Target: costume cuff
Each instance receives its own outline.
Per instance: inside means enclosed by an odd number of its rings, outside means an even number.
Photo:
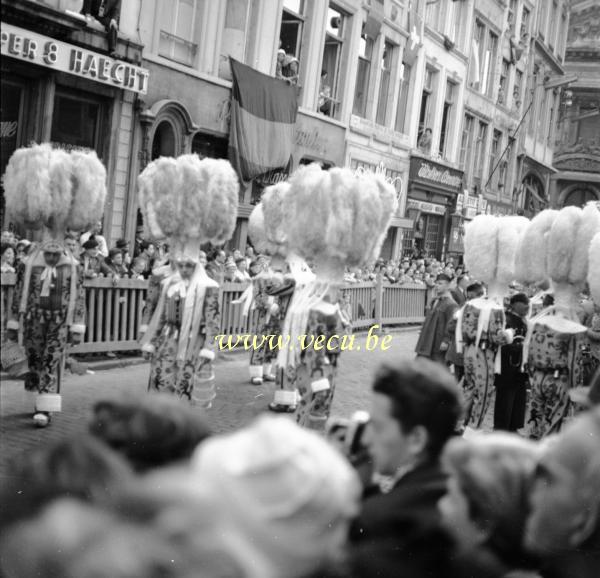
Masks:
[[[215,359],[215,355],[214,351],[212,351],[206,348],[202,348],[200,352],[200,357],[202,357],[208,359],[212,361]]]
[[[139,333],[142,334],[146,333],[148,329],[148,324],[141,324],[139,328]]]
[[[147,343],[141,347],[141,351],[147,353],[154,354],[155,352],[155,346],[151,343]]]
[[[84,334],[87,327],[83,324],[73,324],[70,329],[71,333]]]
[[[12,320],[12,319],[7,321],[6,329],[9,330],[16,330],[18,331],[20,326],[19,322],[16,320]]]

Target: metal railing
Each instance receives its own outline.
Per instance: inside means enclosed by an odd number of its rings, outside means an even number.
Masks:
[[[139,349],[139,330],[148,284],[147,280],[120,279],[113,283],[112,279],[98,278],[85,281],[87,315],[86,330],[82,343],[72,348],[72,353],[84,353],[135,350]],[[353,330],[363,330],[377,324],[381,327],[402,324],[423,322],[427,295],[425,286],[412,284],[394,285],[384,283],[380,280],[343,285],[342,289],[349,300]],[[257,323],[257,313],[254,309],[244,318],[241,305],[232,303],[240,297],[247,284],[225,283],[220,287],[220,332],[225,335],[254,334]],[[15,274],[7,273],[1,275],[1,319],[3,340],[7,316],[14,298]]]

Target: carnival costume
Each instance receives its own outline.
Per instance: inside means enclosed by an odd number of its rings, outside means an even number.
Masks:
[[[168,239],[171,258],[180,271],[165,276],[160,285],[160,294],[150,321],[141,340],[142,351],[151,356],[149,391],[167,391],[186,398],[207,408],[211,406],[215,393],[213,364],[216,347],[215,338],[219,331],[219,285],[207,275],[200,259],[200,244],[208,242],[220,244],[231,238],[235,227],[239,182],[229,162],[207,158],[200,160],[195,154],[181,156],[176,159],[163,157],[150,164],[139,177],[139,195],[147,232],[153,239]]]
[[[505,331],[504,295],[508,293],[508,284],[513,280],[515,255],[521,234],[528,222],[525,217],[495,217],[481,214],[465,226],[465,263],[472,277],[488,285],[488,293],[486,297],[471,300],[459,311],[456,329],[457,353],[464,353],[464,393],[466,408],[465,425],[475,428],[480,428],[488,411],[494,392],[495,373],[500,373],[500,344],[511,342],[511,333]]]
[[[286,392],[298,391],[299,397],[295,419],[301,426],[322,431],[329,416],[334,394],[345,316],[339,307],[338,294],[343,278],[344,266],[361,267],[378,256],[397,203],[395,190],[382,177],[365,175],[357,176],[347,169],[334,168],[324,172],[317,164],[299,168],[289,180],[289,188],[280,205],[285,240],[291,269],[301,266],[294,256],[298,256],[314,265],[314,278],[304,272],[306,282],[296,288],[287,312],[282,332],[290,346],[281,348],[278,354],[278,365],[283,371],[283,385]]]
[[[588,344],[586,327],[581,324],[577,314],[578,305],[577,299],[584,286],[588,272],[590,245],[593,237],[600,229],[600,212],[594,203],[590,203],[583,210],[576,207],[566,207],[559,211],[547,210],[537,215],[531,222],[522,238],[517,254],[516,279],[525,283],[533,283],[550,279],[555,304],[544,309],[530,320],[523,356],[528,365],[531,387],[531,406],[527,426],[531,437],[539,439],[549,434],[559,432],[571,408],[569,390],[582,384],[582,351]]]
[[[102,217],[106,193],[106,171],[94,152],[53,150],[47,143],[17,150],[8,163],[4,183],[8,213],[15,222],[29,229],[42,229],[44,240],[38,248],[26,261],[18,276],[11,318],[6,326],[11,331],[22,329],[29,371],[25,379],[25,389],[39,393],[36,399],[34,421],[39,427],[48,425],[51,413],[62,411],[62,400],[59,392],[68,341],[79,342],[85,332],[85,299],[82,267],[76,259],[64,246],[63,241],[66,229],[85,230]]]

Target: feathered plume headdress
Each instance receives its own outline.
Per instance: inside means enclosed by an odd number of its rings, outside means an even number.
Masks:
[[[38,229],[44,227],[48,228],[49,236],[61,240],[66,229],[83,230],[102,217],[106,195],[106,170],[93,151],[85,152],[75,151],[68,153],[60,149],[53,149],[48,143],[18,149],[11,157],[7,166],[4,182],[7,210],[12,219],[28,228]]]
[[[169,238],[176,252],[182,252],[195,259],[198,257],[200,244],[207,242],[222,244],[232,236],[236,221],[239,183],[235,172],[227,160],[205,158],[201,160],[196,154],[187,154],[177,158],[161,157],[146,167],[139,177],[139,201],[143,212],[146,231],[154,238]]]
[[[348,169],[334,168],[326,171],[315,164],[299,168],[289,180],[290,188],[288,194],[290,219],[285,219],[289,249],[315,264],[317,276],[326,279],[341,278],[344,266],[360,266],[377,257],[397,205],[395,189],[380,176],[364,175],[356,176]]]

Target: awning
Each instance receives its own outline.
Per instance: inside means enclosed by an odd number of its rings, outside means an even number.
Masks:
[[[404,229],[412,229],[414,225],[413,219],[397,217],[393,217],[391,221],[390,226]]]

